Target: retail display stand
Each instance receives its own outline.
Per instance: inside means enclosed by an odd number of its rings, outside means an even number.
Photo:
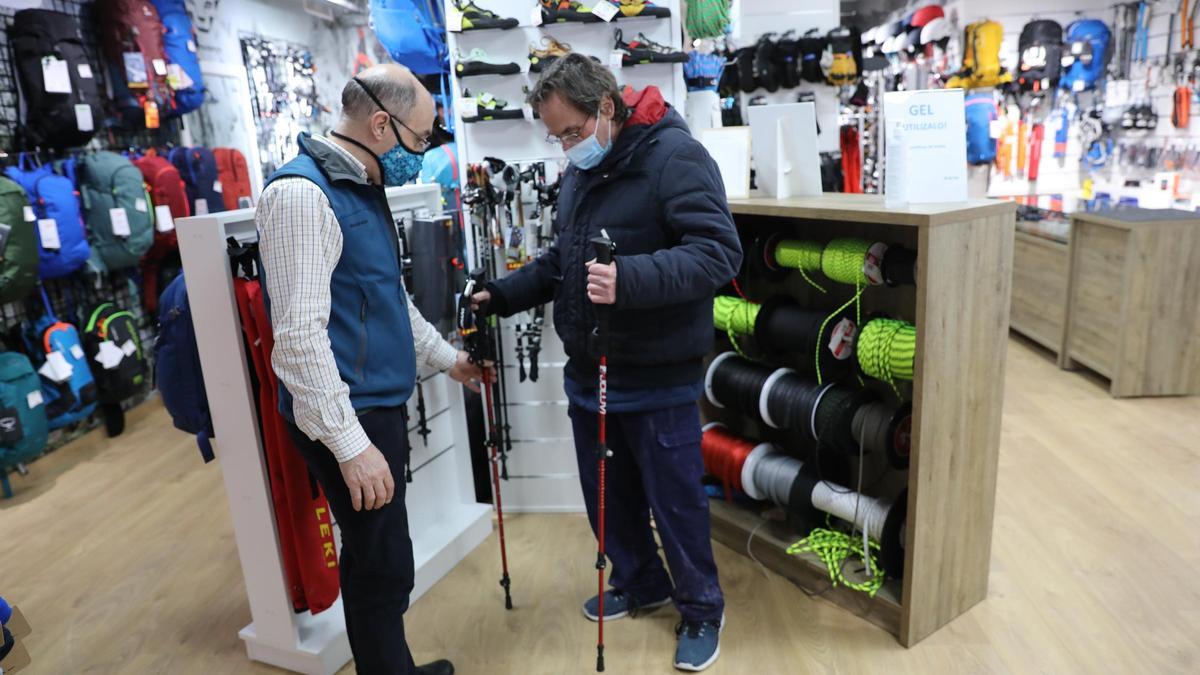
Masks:
[[[319,615],[293,613],[286,587],[263,452],[227,252],[227,239],[233,237],[241,243],[257,241],[253,210],[245,209],[177,220],[183,265],[215,433],[215,447],[229,501],[236,543],[253,622],[240,631],[250,658],[296,672],[322,674],[334,673],[352,658],[340,600]],[[416,431],[414,422],[411,429],[413,482],[407,485],[407,503],[416,570],[413,602],[491,533],[491,507],[475,503],[461,388],[444,375],[422,371],[430,433],[427,444]],[[437,185],[391,187],[386,194],[395,218],[407,212],[436,211],[440,199]]]
[[[903,536],[904,570],[902,581],[889,580],[873,597],[841,586],[831,589],[826,566],[812,554],[788,555],[783,549],[802,536],[744,507],[712,499],[713,537],[738,551],[749,551],[766,566],[895,634],[903,645],[912,646],[987,596],[1007,339],[1015,206],[979,200],[953,205],[916,205],[886,210],[882,195],[826,195],[786,199],[756,198],[729,201],[740,232],[774,232],[819,241],[848,236],[903,245],[918,252],[916,286],[872,289],[863,295],[862,317],[878,311],[916,323],[917,341],[912,388],[913,417],[909,468],[889,475],[891,496],[907,488],[907,522]],[[818,295],[796,275],[789,276],[787,293],[806,306],[820,308],[846,300]],[[706,418],[720,417],[721,411],[706,407]]]
[[[1016,231],[1013,258],[1013,285],[1011,319],[1011,328],[1057,354],[1061,350],[1065,313],[1069,272],[1069,244],[1021,231]]]

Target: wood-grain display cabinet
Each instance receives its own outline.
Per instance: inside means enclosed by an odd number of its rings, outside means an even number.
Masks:
[[[819,594],[894,634],[903,645],[912,646],[973,606],[987,595],[1011,289],[1015,206],[983,199],[952,205],[916,205],[887,209],[880,195],[826,195],[818,197],[780,199],[756,197],[728,202],[750,258],[756,254],[751,242],[769,233],[823,242],[854,236],[917,250],[916,285],[868,288],[861,297],[861,320],[880,312],[912,322],[918,327],[913,381],[900,392],[914,405],[909,469],[885,471],[873,497],[896,499],[907,494],[902,579],[888,579],[874,597],[840,586],[831,589],[828,569],[814,554],[788,555],[784,549],[803,535],[764,515],[769,509],[712,499],[713,537],[741,553],[749,550],[764,564],[809,591]],[[754,300],[785,294],[806,307],[833,310],[855,294],[854,286],[828,285],[822,294],[795,272],[782,281],[754,274],[751,260],[741,286]],[[756,421],[704,404],[705,420],[722,422],[743,436],[761,439],[766,432]],[[866,381],[883,395],[892,395],[888,384]]]
[[[1058,355],[1061,351],[1067,301],[1067,290],[1069,271],[1069,249],[1067,243],[1017,230],[1015,234],[1010,325],[1012,329]]]

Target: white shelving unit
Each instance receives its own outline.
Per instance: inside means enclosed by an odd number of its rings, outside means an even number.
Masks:
[[[335,672],[351,659],[341,600],[320,615],[292,612],[283,571],[265,463],[226,247],[228,236],[246,244],[257,239],[252,208],[178,220],[177,226],[190,303],[195,320],[195,329],[216,437],[214,443],[227,494],[252,622],[239,632],[252,659],[297,672],[327,675]],[[491,508],[475,503],[461,388],[443,375],[422,372],[430,434],[427,445],[411,426],[413,482],[407,486],[407,503],[415,563],[414,602],[491,533]],[[387,189],[392,215],[438,209],[439,188],[435,184]]]

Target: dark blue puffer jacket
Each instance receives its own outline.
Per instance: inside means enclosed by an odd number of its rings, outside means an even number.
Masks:
[[[493,310],[504,317],[553,300],[554,324],[569,358],[566,375],[578,382],[590,382],[598,368],[590,336],[597,321],[586,292],[586,262],[594,257],[589,240],[605,229],[616,244],[617,300],[611,319],[608,383],[611,388],[665,387],[695,383],[703,376],[702,357],[712,349],[714,336],[712,310],[714,292],[733,278],[741,263],[742,252],[716,163],[690,134],[681,116],[665,103],[656,87],[636,92],[627,88],[623,98],[633,112],[601,166],[588,171],[567,167],[559,194],[554,243],[542,256],[516,272],[489,284]]]

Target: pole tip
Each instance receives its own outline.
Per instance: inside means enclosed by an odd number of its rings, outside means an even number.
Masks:
[[[603,652],[603,647],[599,645],[596,666],[596,672],[605,672],[605,666]]]

